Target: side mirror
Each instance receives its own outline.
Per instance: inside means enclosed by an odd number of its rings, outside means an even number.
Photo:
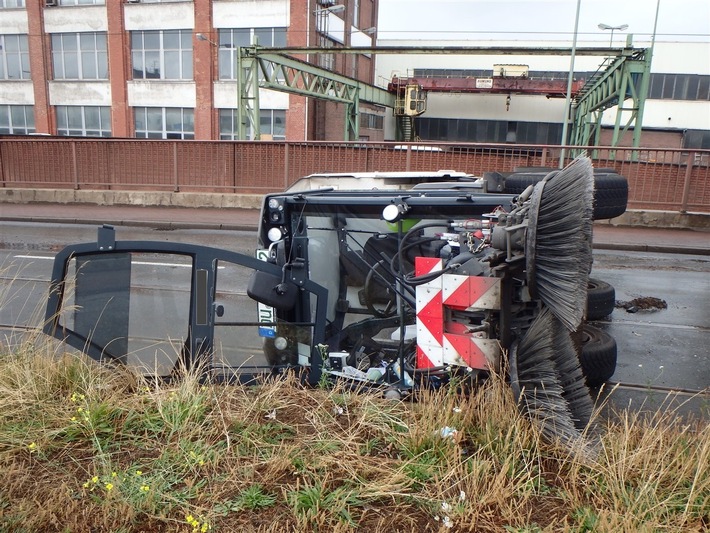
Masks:
[[[293,309],[296,303],[299,289],[296,285],[288,281],[284,281],[279,277],[275,275],[261,271],[252,271],[247,288],[247,295],[256,301],[281,311],[287,311]]]

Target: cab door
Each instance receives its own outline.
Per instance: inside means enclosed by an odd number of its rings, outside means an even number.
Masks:
[[[44,332],[99,361],[125,365],[144,375],[168,379],[181,369],[198,369],[211,379],[246,380],[256,373],[273,372],[275,367],[266,360],[258,328],[266,326],[258,314],[259,303],[247,293],[246,287],[255,272],[265,272],[259,279],[279,279],[283,268],[242,254],[193,244],[140,241],[115,241],[112,227],[102,227],[96,243],[69,245],[56,256],[45,316]],[[307,329],[308,353],[305,362],[310,368],[307,378],[315,384],[320,376],[320,351],[313,348],[324,340],[326,289],[305,278],[294,284],[294,290],[312,304],[306,307],[308,316],[296,316],[297,327]]]

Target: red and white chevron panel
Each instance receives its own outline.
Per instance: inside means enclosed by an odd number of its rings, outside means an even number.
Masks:
[[[500,310],[500,280],[496,278],[445,274],[427,283],[417,286],[416,290],[417,326],[417,368],[429,368],[438,366],[455,365],[487,370],[492,364],[497,366],[500,350],[497,340],[478,337],[469,332],[466,325],[454,322],[446,322],[446,308],[459,311],[478,309]],[[415,261],[415,275],[419,276],[439,271],[443,268],[443,260],[435,258],[417,257]]]

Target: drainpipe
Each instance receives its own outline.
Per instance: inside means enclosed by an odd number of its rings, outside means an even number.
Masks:
[[[307,40],[306,45],[309,49],[311,42],[311,23],[311,0],[307,0],[307,26],[306,38]],[[305,111],[304,124],[304,140],[307,141],[308,139],[309,115],[310,99],[311,98],[307,97],[305,99],[305,106],[304,113]],[[306,62],[310,64],[310,55],[308,52],[306,55]]]

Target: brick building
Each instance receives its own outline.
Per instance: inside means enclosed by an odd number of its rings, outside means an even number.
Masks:
[[[379,0],[141,0],[0,0],[0,134],[43,133],[53,135],[188,139],[237,139],[237,48],[255,43],[265,47],[304,46],[331,48],[351,45],[366,46],[373,44]],[[261,138],[299,140],[342,140],[344,121],[343,105],[292,94],[262,89],[259,94]],[[369,55],[313,54],[307,60],[328,70],[369,83],[374,80],[374,57]],[[360,105],[360,134],[363,139],[382,140],[384,110]]]

